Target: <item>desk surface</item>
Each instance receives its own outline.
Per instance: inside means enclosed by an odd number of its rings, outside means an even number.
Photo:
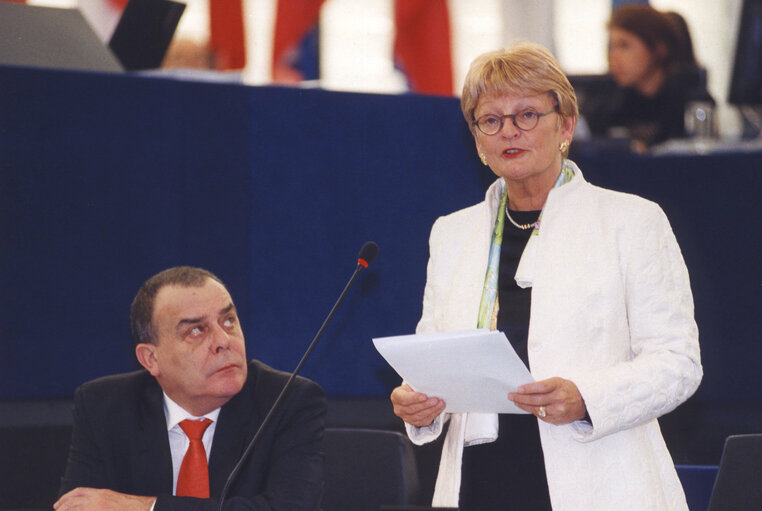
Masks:
[[[682,156],[689,156],[713,154],[747,154],[751,155],[762,152],[762,137],[752,139],[691,139],[671,140],[652,148],[651,154],[655,156],[673,155]]]

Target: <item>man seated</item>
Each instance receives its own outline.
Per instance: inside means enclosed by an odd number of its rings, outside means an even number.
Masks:
[[[136,356],[144,370],[101,378],[81,386],[75,393],[72,441],[56,510],[217,510],[225,482],[289,377],[256,360],[247,362],[243,335],[234,303],[222,282],[207,270],[178,266],[164,271],[145,281],[132,303],[131,320]],[[323,490],[323,460],[322,445],[327,401],[321,388],[315,383],[299,376],[258,442],[225,497],[225,510],[318,510]]]

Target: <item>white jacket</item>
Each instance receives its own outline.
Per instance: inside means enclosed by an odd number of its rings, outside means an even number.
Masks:
[[[557,376],[574,381],[584,398],[593,426],[581,421],[560,427],[538,422],[553,510],[640,511],[688,510],[683,490],[660,432],[656,418],[674,409],[694,393],[702,378],[697,327],[693,317],[693,303],[686,266],[665,214],[656,204],[636,196],[603,189],[587,183],[575,165],[576,175],[569,183],[551,191],[546,202],[538,235],[532,236],[523,253],[516,276],[519,285],[532,288],[528,349],[532,374],[536,380]],[[489,188],[484,202],[438,219],[432,229],[422,317],[416,332],[475,329],[493,228],[499,203],[500,188],[496,182]],[[464,445],[493,441],[497,435],[497,416],[492,414],[447,414],[425,428],[406,427],[411,438],[417,445],[433,440],[441,433],[444,420],[451,420],[442,455],[433,506],[457,506],[459,492],[461,456]]]

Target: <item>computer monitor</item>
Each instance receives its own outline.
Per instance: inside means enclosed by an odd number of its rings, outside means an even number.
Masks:
[[[124,68],[129,71],[154,69],[160,66],[185,8],[185,3],[170,0],[129,0],[109,42],[109,47],[119,59]]]
[[[609,97],[616,88],[616,84],[610,74],[571,74],[567,76],[575,92],[577,98],[580,114],[585,116],[587,109],[595,106],[596,101]]]
[[[742,7],[737,39],[734,62],[728,98],[729,103],[739,106],[745,106],[762,107],[762,0],[744,0]]]

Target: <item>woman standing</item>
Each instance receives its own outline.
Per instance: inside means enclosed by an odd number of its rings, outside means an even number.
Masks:
[[[480,56],[473,63],[466,78],[461,101],[462,112],[472,131],[480,158],[499,178],[488,190],[484,202],[438,219],[432,228],[426,286],[418,332],[451,331],[482,327],[503,330],[536,379],[505,398],[533,415],[443,414],[445,403],[401,385],[391,395],[395,413],[404,420],[411,439],[420,444],[436,439],[449,421],[432,505],[483,511],[495,509],[612,510],[687,510],[686,501],[656,418],[674,409],[696,390],[702,375],[692,300],[686,267],[665,215],[656,204],[635,196],[601,189],[586,182],[579,168],[566,157],[578,114],[574,91],[552,55],[539,45],[528,43]]]

